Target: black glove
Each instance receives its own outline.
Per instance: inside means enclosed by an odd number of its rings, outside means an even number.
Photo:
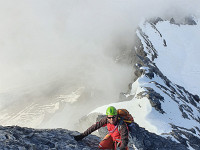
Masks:
[[[82,140],[85,136],[83,134],[79,134],[81,135],[74,136],[74,138],[77,142],[78,141]]]

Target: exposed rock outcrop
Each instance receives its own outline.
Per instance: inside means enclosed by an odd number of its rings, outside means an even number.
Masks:
[[[99,138],[93,135],[90,135],[82,140],[82,141],[78,142],[74,140],[73,136],[79,134],[78,132],[69,131],[64,129],[40,129],[25,128],[17,126],[0,126],[0,149],[3,150],[42,150],[46,149],[57,150],[77,150],[84,149],[91,150],[98,149],[98,144],[100,140]]]

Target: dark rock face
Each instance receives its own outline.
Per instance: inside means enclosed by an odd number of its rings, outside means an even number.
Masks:
[[[195,136],[196,132],[195,129],[191,128],[193,129],[189,129],[181,127],[180,127],[173,125],[172,126],[173,130],[170,134],[174,136],[172,137],[175,137],[179,142],[180,140],[180,143],[186,146],[187,146],[188,142],[190,145],[190,146],[196,150],[199,150],[200,149],[200,145],[197,143],[200,143],[200,139],[199,138]],[[183,138],[183,137],[184,134],[184,137],[187,137],[185,138]],[[199,128],[198,129],[199,131]]]
[[[197,25],[197,24],[193,17],[191,16],[189,16],[185,18],[185,24],[190,25]]]
[[[193,97],[195,101],[200,102],[200,99],[198,95],[194,95]]]
[[[159,93],[155,92],[152,88],[146,87],[147,91],[143,92],[141,92],[138,94],[137,95],[138,98],[147,97],[149,100],[152,107],[153,107],[158,111],[162,113],[164,113],[164,111],[162,110],[160,101],[164,101],[164,99]]]
[[[6,127],[0,126],[0,149],[9,150],[19,150],[17,149],[24,150],[43,150],[47,149],[56,150],[79,150],[84,148],[89,150],[98,149],[98,145],[100,140],[98,137],[91,135],[83,139],[82,141],[78,142],[74,140],[73,136],[80,134],[77,132],[75,132],[62,129],[47,129],[39,130],[28,128],[24,128],[16,126],[10,126]]]
[[[197,24],[193,16],[188,16],[178,21],[173,18],[170,19],[170,23],[173,24],[180,26],[181,25],[197,25]]]
[[[163,21],[163,19],[159,17],[155,18],[153,18],[148,21],[156,25],[157,23]]]
[[[171,18],[170,21],[171,24],[176,24],[175,20],[173,19],[175,18]]]
[[[155,149],[162,150],[187,150],[187,146],[185,146],[179,143],[172,141],[170,137],[166,138],[160,136],[155,134],[148,131],[143,128],[139,127],[140,126],[136,123],[134,123],[134,126],[130,128],[130,129],[132,140],[135,146],[136,147],[140,150],[157,150]]]

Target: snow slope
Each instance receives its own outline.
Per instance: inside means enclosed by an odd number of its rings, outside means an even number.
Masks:
[[[174,83],[186,87],[184,88],[192,93],[200,95],[200,75],[199,77],[200,71],[200,62],[199,64],[200,52],[199,48],[200,46],[200,24],[194,25],[180,25],[170,24],[168,20],[164,22],[159,22],[155,25],[158,31],[152,29],[151,24],[146,24],[141,25],[142,31],[147,34],[155,49],[157,50],[158,58],[154,61],[162,73],[166,76]],[[166,46],[163,45],[163,40],[167,41]],[[162,33],[162,38],[159,33],[159,32]]]

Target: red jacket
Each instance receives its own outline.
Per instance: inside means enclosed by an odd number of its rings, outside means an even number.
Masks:
[[[121,141],[121,137],[120,133],[118,129],[118,125],[115,125],[108,123],[107,126],[108,131],[111,136],[113,139],[113,141]]]
[[[114,125],[109,123],[107,119],[107,116],[103,118],[98,122],[97,122],[89,128],[82,134],[85,136],[86,136],[90,134],[94,131],[102,127],[107,126],[108,131],[112,137],[114,141],[119,141],[121,142],[120,149],[122,150],[126,148],[128,144],[128,129],[126,123],[125,124],[122,120],[118,120],[116,124]]]

